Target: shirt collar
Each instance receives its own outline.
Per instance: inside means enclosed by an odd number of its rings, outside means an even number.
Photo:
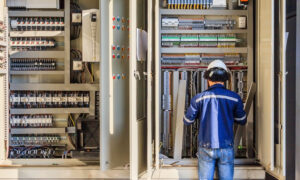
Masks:
[[[220,88],[225,88],[224,85],[220,84],[216,84],[214,85],[207,89]]]

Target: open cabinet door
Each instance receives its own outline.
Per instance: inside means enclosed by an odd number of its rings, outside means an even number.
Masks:
[[[147,57],[139,56],[136,54],[140,54],[138,48],[140,49],[143,48],[142,42],[147,43],[145,39],[142,38],[142,30],[146,31],[146,10],[147,4],[146,0],[130,0],[130,38],[129,42],[130,44],[129,77],[129,96],[130,134],[130,179],[138,179],[138,175],[143,172],[147,169],[147,103]]]
[[[257,93],[256,100],[257,104],[256,108],[257,122],[257,136],[258,158],[264,167],[273,170],[274,166],[274,99],[274,57],[273,53],[274,43],[274,25],[273,21],[274,9],[274,1],[270,0],[265,0],[263,1],[257,1],[257,47],[257,69]]]
[[[100,165],[102,170],[105,170],[127,165],[130,161],[129,130],[130,132],[129,121],[129,0],[100,0],[101,32],[101,40],[100,85],[100,116]]]
[[[257,50],[257,63],[256,67],[257,71],[257,82],[258,84],[256,113],[257,145],[257,152],[258,158],[267,171],[278,178],[283,179],[285,175],[285,158],[285,134],[286,98],[286,74],[285,51],[286,47],[285,8],[285,1],[278,1],[266,0],[264,1],[257,1]]]

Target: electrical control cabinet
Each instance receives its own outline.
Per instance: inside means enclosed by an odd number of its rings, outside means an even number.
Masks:
[[[9,104],[9,113],[5,120],[6,124],[2,126],[6,131],[5,159],[10,160],[33,159],[41,159],[40,164],[51,164],[51,159],[63,158],[62,164],[71,163],[78,158],[76,151],[99,159],[99,135],[94,135],[99,133],[99,109],[100,105],[99,90],[99,77],[100,73],[99,58],[100,54],[99,43],[99,4],[96,0],[87,5],[82,1],[58,0],[38,2],[34,1],[19,1],[7,0],[6,21],[2,21],[1,25],[5,22],[7,33],[5,37],[7,44],[6,65],[9,84],[7,91]],[[73,14],[83,16],[83,21],[72,21]],[[91,49],[90,57],[86,57],[85,49]],[[84,44],[88,33],[90,45]],[[83,26],[89,26],[88,30],[84,30]],[[88,12],[88,21],[84,14]],[[90,58],[94,60],[83,61]],[[19,161],[20,165],[25,162]]]
[[[231,74],[230,82],[226,84],[227,88],[238,93],[245,103],[251,83],[256,82],[258,86],[256,96],[248,117],[248,124],[244,127],[242,135],[237,140],[236,164],[242,165],[235,171],[239,178],[264,178],[264,168],[270,172],[283,172],[278,174],[284,176],[285,167],[277,164],[284,164],[284,133],[279,142],[274,140],[274,82],[273,31],[271,23],[273,10],[271,0],[261,1],[224,0],[204,1],[130,0],[64,0],[46,1],[48,8],[41,2],[32,4],[30,0],[24,1],[7,0],[3,13],[0,19],[0,86],[4,88],[0,92],[1,105],[0,110],[0,157],[4,164],[37,165],[52,165],[70,165],[66,171],[73,166],[89,164],[84,159],[95,160],[104,178],[111,176],[115,178],[167,178],[171,179],[184,178],[197,178],[196,168],[197,136],[197,124],[183,127],[183,141],[177,140],[176,124],[183,121],[178,112],[183,112],[188,106],[192,97],[208,88],[207,83],[203,76],[208,64],[215,59],[220,59],[229,67]],[[136,45],[141,44],[137,29],[145,30],[147,34],[147,56],[142,62],[137,59],[138,49]],[[181,156],[175,156],[177,141],[182,142]],[[248,163],[255,166],[243,168]],[[55,172],[48,176],[55,178]],[[280,113],[285,113],[284,109],[280,109]],[[178,100],[184,96],[185,101]],[[120,169],[122,173],[115,173]]]
[[[222,1],[207,1],[208,4],[198,6],[196,2],[187,6],[182,8],[180,4],[171,4],[169,0],[167,4],[161,3],[159,21],[159,52],[161,61],[157,62],[159,70],[160,78],[158,85],[161,84],[159,89],[160,93],[161,105],[160,109],[161,113],[159,125],[161,126],[160,137],[162,144],[161,153],[172,159],[175,155],[175,143],[181,140],[175,139],[175,132],[177,125],[177,114],[180,109],[177,109],[178,93],[186,93],[186,102],[181,108],[186,109],[189,105],[191,98],[197,94],[204,91],[208,88],[206,79],[204,79],[204,73],[209,63],[216,59],[221,60],[227,65],[230,70],[231,76],[230,82],[226,85],[228,89],[232,90],[240,95],[244,102],[247,96],[247,91],[253,79],[253,13],[249,7],[234,6],[231,11],[224,2],[224,9],[216,8],[222,5]],[[193,126],[184,126],[183,139],[182,158],[196,158],[196,154],[198,149],[197,144],[198,125],[196,122]],[[251,140],[253,144],[253,137],[247,136],[247,141],[234,142],[240,144],[236,157],[253,157],[248,150],[252,152],[252,146],[249,146]],[[181,80],[185,80],[186,84],[186,92],[178,92],[179,85]],[[248,119],[249,123],[253,121],[251,115]],[[241,18],[246,19],[243,26]]]

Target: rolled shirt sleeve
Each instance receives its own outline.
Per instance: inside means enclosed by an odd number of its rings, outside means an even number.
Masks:
[[[185,114],[183,118],[184,124],[189,125],[195,122],[195,118],[196,119],[199,112],[199,108],[196,101],[197,97],[198,96],[196,96],[192,98],[190,105]]]
[[[244,125],[246,124],[247,120],[247,116],[245,111],[244,110],[244,106],[242,101],[240,97],[238,99],[237,105],[235,109],[234,116],[234,121],[239,124]]]

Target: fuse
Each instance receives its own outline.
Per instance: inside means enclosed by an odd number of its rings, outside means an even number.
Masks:
[[[69,93],[68,94],[68,106],[71,107],[75,107],[76,105],[76,97],[75,93],[71,92]]]
[[[85,93],[84,94],[84,102],[83,100],[84,104],[84,107],[89,107],[89,100],[90,102],[89,97],[89,93],[87,92]]]
[[[62,98],[61,99],[62,107],[67,107],[68,105],[68,94],[66,92],[62,92]]]
[[[77,103],[78,107],[84,107],[84,94],[81,92],[79,92],[77,96]]]

